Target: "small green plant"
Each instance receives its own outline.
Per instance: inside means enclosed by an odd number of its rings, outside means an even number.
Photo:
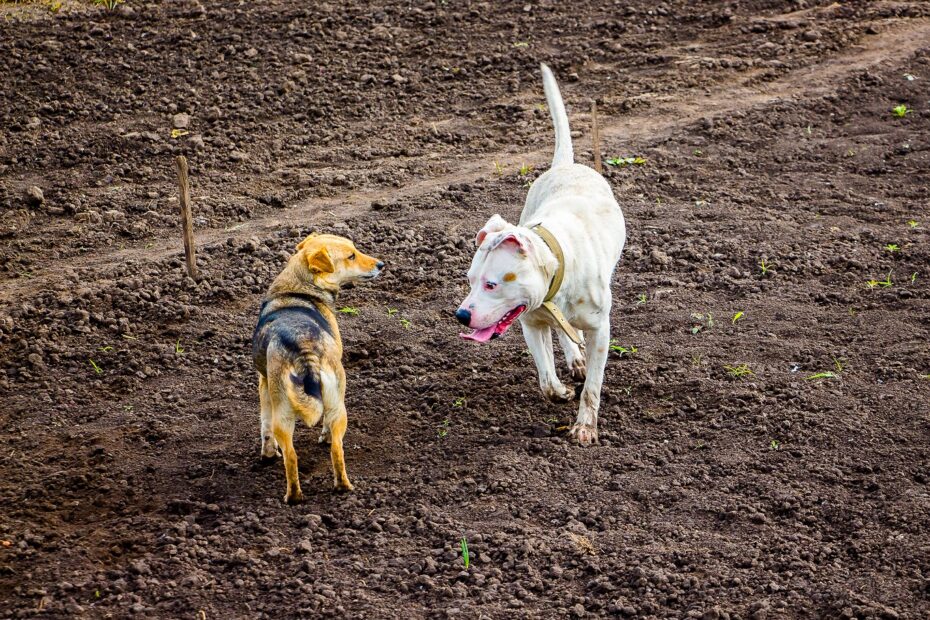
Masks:
[[[609,350],[620,353],[621,358],[624,353],[631,356],[638,352],[638,348],[633,345],[626,347],[619,345],[617,340],[611,340],[609,346]]]
[[[806,131],[806,134],[808,137],[812,135],[812,128],[811,124],[808,124],[805,131]]]
[[[411,328],[412,324],[409,320],[405,318],[400,318],[400,322],[403,327],[403,328],[408,330]]]
[[[913,285],[914,284],[917,278],[918,273],[916,272],[915,272],[911,274],[910,281]]]
[[[695,156],[697,156],[699,157],[703,155],[703,153],[701,149],[696,149],[691,153]]]
[[[897,252],[901,249],[900,248],[897,244],[889,243],[884,246],[885,251],[892,252],[892,253]]]
[[[452,406],[455,407],[464,407],[466,403],[466,398],[464,397],[458,397],[452,402]]]
[[[438,436],[441,438],[445,438],[448,434],[450,426],[450,422],[448,418],[442,421],[440,425],[438,432]]]
[[[750,367],[746,364],[741,364],[737,365],[725,365],[724,370],[731,376],[735,378],[740,378],[754,375],[754,374]]]
[[[387,313],[389,316],[393,316],[397,314],[398,313],[398,309],[394,308],[389,308],[387,309]]]
[[[691,313],[691,319],[693,324],[691,330],[692,335],[696,335],[703,330],[712,328],[714,325],[713,314],[709,312],[705,314],[701,313]]]
[[[770,449],[772,450],[776,450],[776,451],[780,449],[781,443],[777,440],[773,439],[770,443]]]
[[[338,309],[337,311],[343,314],[352,315],[358,315],[360,312],[358,308],[346,306]]]
[[[180,339],[178,339],[175,344],[175,353],[179,356],[184,355],[185,351],[185,350],[180,344]]]
[[[463,536],[460,542],[460,547],[465,569],[468,570],[470,566],[470,556],[466,538]]]
[[[532,165],[530,165],[523,163],[520,167],[518,171],[519,176],[524,177],[528,175],[533,169]]]
[[[920,225],[917,221],[912,219],[907,222],[908,226],[913,229],[917,228]]]
[[[504,172],[504,168],[499,162],[495,161],[494,163],[495,171],[498,176],[503,176]]]
[[[736,324],[738,321],[742,319],[744,315],[744,311],[737,311],[733,316],[731,322],[732,324]]]
[[[643,304],[647,303],[648,298],[646,293],[641,293],[637,298],[637,304]]]
[[[629,386],[622,386],[621,389],[628,397],[631,396],[633,386],[631,385],[627,385]]]
[[[770,266],[766,261],[765,258],[762,258],[759,264],[762,276],[766,276],[769,270]]]
[[[691,356],[691,365],[696,368],[702,366],[702,355],[699,353],[693,353]]]
[[[892,113],[897,117],[902,118],[913,111],[904,104],[900,104],[892,108]]]
[[[606,159],[604,163],[616,167],[623,167],[629,165],[643,165],[647,162],[645,158],[638,156],[631,156],[629,157],[615,157]]]
[[[98,347],[98,351],[103,352],[108,352],[113,350],[113,347],[110,345],[104,345],[106,346]]]
[[[515,48],[524,48],[529,47],[529,43],[524,41],[518,41],[511,44]]]
[[[834,378],[837,376],[835,372],[829,371],[822,372],[816,373],[805,378],[807,380],[814,380]]]
[[[102,374],[102,368],[92,359],[88,359],[89,362],[93,368],[96,374]]]
[[[125,0],[94,0],[94,4],[97,6],[102,6],[110,10],[115,9],[118,5],[123,3]]]
[[[189,134],[190,133],[186,130],[175,128],[171,130],[170,135],[172,139],[176,139]]]
[[[842,358],[838,358],[834,356],[831,356],[832,361],[833,360],[836,371],[838,374],[844,370],[846,360]]]
[[[886,288],[890,287],[894,284],[891,279],[891,273],[889,272],[885,280],[880,281],[872,279],[866,282],[867,286],[871,289],[873,289],[879,286]]]

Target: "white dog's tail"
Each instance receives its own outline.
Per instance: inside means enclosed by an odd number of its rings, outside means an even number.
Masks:
[[[567,115],[557,82],[552,72],[546,64],[542,63],[541,68],[545,94],[555,130],[555,150],[552,162],[552,167],[560,165],[573,163],[573,152],[569,124]]]

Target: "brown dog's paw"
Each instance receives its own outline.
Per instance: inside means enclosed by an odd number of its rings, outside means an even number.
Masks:
[[[570,370],[572,380],[576,382],[584,382],[586,378],[586,363],[584,357],[573,360]]]
[[[338,493],[354,491],[354,485],[346,479],[344,483],[338,480],[334,481],[334,491]]]
[[[284,502],[289,505],[294,505],[300,503],[304,501],[304,497],[301,491],[299,490],[294,493],[289,493],[284,496]]]
[[[596,427],[586,424],[581,424],[575,423],[570,430],[570,434],[582,447],[586,447],[598,442],[598,435]]]

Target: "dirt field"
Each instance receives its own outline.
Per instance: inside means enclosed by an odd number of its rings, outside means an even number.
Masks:
[[[35,4],[0,6],[0,617],[97,618],[488,617],[929,618],[930,596],[930,2],[829,0],[425,2],[130,2],[112,10],[67,2],[56,15]],[[608,362],[601,412],[601,445],[581,450],[564,435],[577,410],[543,401],[519,329],[484,347],[460,340],[452,313],[465,292],[475,232],[493,212],[516,221],[529,182],[549,165],[553,136],[537,66],[547,60],[561,80],[580,162],[591,163],[590,102],[598,101],[604,156],[642,156],[647,163],[607,169],[628,221],[629,241],[614,281],[613,335],[621,347]],[[298,448],[306,504],[285,507],[283,466],[259,464],[258,405],[249,341],[262,294],[300,238],[315,229],[347,235],[391,266],[379,281],[346,291],[339,302],[360,312],[341,317],[349,377],[347,463],[356,493],[333,494],[327,451],[301,426]],[[190,159],[201,281],[184,276],[173,155]],[[472,563],[466,571],[458,544],[467,538]]]

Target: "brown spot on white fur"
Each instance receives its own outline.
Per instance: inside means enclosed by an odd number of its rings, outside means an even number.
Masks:
[[[509,272],[504,275],[503,280],[506,282],[511,282],[515,280],[516,276],[513,272]]]

